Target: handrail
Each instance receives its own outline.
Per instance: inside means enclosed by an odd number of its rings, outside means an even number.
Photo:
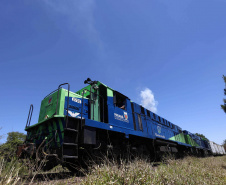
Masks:
[[[27,120],[26,127],[25,127],[26,129],[29,125],[30,127],[30,123],[33,111],[33,104],[31,104],[30,107]]]
[[[96,93],[92,92],[91,91],[87,89],[83,89],[82,96],[82,103],[81,116],[81,124],[82,126],[82,122],[83,110],[83,106],[84,92],[87,91],[93,94],[97,94],[96,95],[101,97],[103,101],[103,123],[104,121],[104,98],[100,95]],[[93,121],[94,119],[94,102],[93,104]],[[93,101],[92,99],[91,101]],[[98,105],[99,107],[99,104]]]
[[[56,110],[55,115],[57,114],[58,103],[59,97],[59,93],[60,87],[67,84],[68,86],[68,94],[67,107],[67,114],[66,127],[67,129],[68,119],[68,114],[69,102],[69,98],[70,84],[68,83],[62,83],[64,84],[60,84],[58,87],[58,91],[57,98]]]
[[[52,94],[58,90],[59,89],[57,89],[53,91],[46,96],[45,97],[44,99]]]

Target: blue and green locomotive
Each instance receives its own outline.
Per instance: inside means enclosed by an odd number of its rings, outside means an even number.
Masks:
[[[18,146],[17,155],[21,157],[28,156],[37,160],[48,159],[46,167],[50,168],[60,163],[66,166],[70,169],[75,164],[82,164],[90,158],[100,158],[104,155],[108,155],[109,157],[122,158],[126,156],[144,155],[156,159],[166,153],[172,153],[178,156],[186,154],[191,154],[201,156],[206,156],[211,154],[209,143],[200,137],[182,129],[178,126],[138,104],[131,101],[128,97],[98,81],[93,81],[88,78],[84,83],[89,85],[74,93],[70,91],[70,86],[68,83],[62,84],[54,91],[48,95],[42,100],[41,105],[38,123],[34,125],[30,125],[33,106],[30,109],[26,126],[27,136],[25,144]],[[61,88],[63,85],[69,87],[66,89]]]

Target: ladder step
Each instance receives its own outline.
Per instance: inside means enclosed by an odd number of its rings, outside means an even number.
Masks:
[[[64,131],[65,131],[78,132],[78,130],[73,129],[69,128],[65,128]]]
[[[78,146],[78,144],[72,143],[63,143],[63,145],[76,146]]]
[[[78,156],[73,156],[63,155],[63,158],[71,158],[78,159]]]

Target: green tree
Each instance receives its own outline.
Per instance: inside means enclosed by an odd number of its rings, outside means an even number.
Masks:
[[[221,107],[224,111],[226,114],[226,99],[223,99],[224,105],[221,105]],[[224,95],[226,95],[226,76],[223,75],[223,77],[225,84]]]
[[[0,146],[0,155],[1,157],[5,157],[9,158],[13,156],[15,156],[16,148],[17,150],[17,145],[22,144],[24,141],[26,137],[27,136],[23,133],[17,132],[9,132],[8,135],[6,143],[5,143],[1,145]]]
[[[210,140],[203,135],[204,134],[195,133],[195,135],[196,135],[208,141]]]

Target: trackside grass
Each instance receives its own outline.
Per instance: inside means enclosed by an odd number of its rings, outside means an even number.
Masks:
[[[98,165],[94,166],[86,177],[82,180],[82,184],[88,185],[89,184],[98,184],[96,185],[105,184],[176,184],[180,185],[185,184],[226,184],[226,155],[221,157],[213,157],[203,158],[187,157],[183,159],[179,160],[174,160],[170,159],[166,160],[166,163],[161,163],[159,166],[155,167],[150,163],[144,160],[138,159],[132,162],[126,163],[123,162],[119,165],[115,163],[110,162],[106,162],[98,167]]]
[[[94,184],[98,185],[107,184],[113,184],[120,185],[124,184],[128,185],[133,184],[176,184],[180,185],[187,184],[207,184],[226,185],[226,156],[222,156],[220,157],[214,157],[202,158],[188,157],[179,160],[167,159],[163,162],[156,166],[149,162],[145,160],[141,159],[137,159],[130,162],[121,162],[120,164],[112,162],[109,162],[107,159],[102,165],[93,165],[85,176],[78,177],[74,176],[68,177],[61,179],[50,180],[48,177],[41,181],[34,181],[27,179],[23,180],[23,176],[29,173],[22,164],[15,160],[8,162],[2,159],[0,161],[0,185],[11,184],[54,184],[58,185],[65,184],[80,184],[89,185]],[[62,171],[61,166],[49,172],[58,172]]]
[[[9,162],[1,158],[0,159],[0,185],[11,184],[15,184],[19,182],[21,178],[20,177],[20,172],[23,171],[23,168],[21,164],[17,161],[15,159]]]

